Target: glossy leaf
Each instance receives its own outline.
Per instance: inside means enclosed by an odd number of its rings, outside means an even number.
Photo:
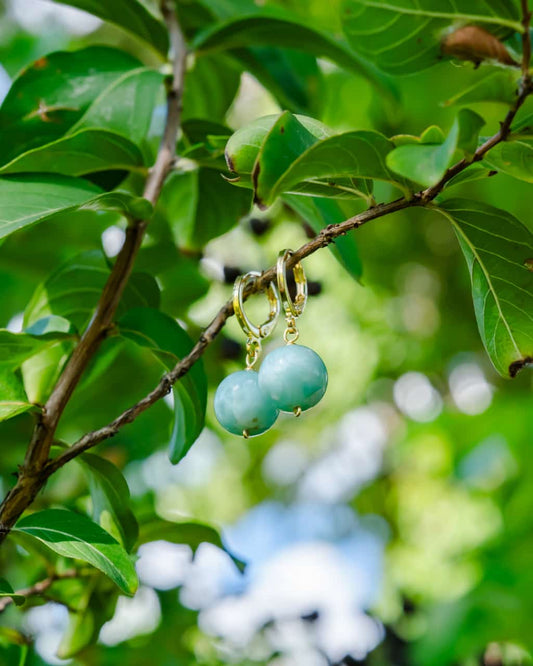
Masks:
[[[241,218],[251,209],[251,196],[247,191],[233,187],[224,180],[218,170],[201,169],[174,174],[165,185],[161,205],[164,209],[178,246],[186,250],[197,250],[203,248],[210,240],[223,234],[236,225]]]
[[[130,552],[137,539],[138,533],[138,524],[130,506],[130,495],[127,483],[119,469],[110,461],[94,454],[86,453],[77,460],[88,474],[91,499],[92,503],[93,519],[111,534]]]
[[[416,143],[400,146],[387,155],[386,159],[387,165],[391,170],[410,180],[428,187],[438,182],[452,163],[457,150],[462,149],[467,157],[471,157],[477,146],[479,131],[485,122],[474,112],[463,108],[459,113],[449,133],[444,142],[440,144]]]
[[[495,2],[488,0],[464,0],[459,4],[446,0],[431,0],[421,3],[410,0],[344,0],[342,19],[345,33],[353,49],[385,71],[394,74],[406,74],[416,72],[434,65],[442,59],[441,42],[451,26],[465,24],[479,25],[499,37],[504,37],[515,31],[522,31],[517,3],[509,1]]]
[[[25,602],[25,598],[23,595],[19,595],[15,593],[11,585],[4,578],[0,578],[0,597],[11,597],[16,605],[21,605]]]
[[[138,581],[132,561],[121,545],[98,525],[85,516],[70,511],[55,509],[49,509],[25,516],[16,525],[14,530],[38,540],[60,555],[84,561],[97,568],[110,578],[126,595],[133,595],[137,589]]]
[[[0,239],[20,229],[51,218],[60,213],[72,212],[79,209],[110,210],[122,212],[131,217],[148,217],[151,211],[151,206],[146,200],[136,198],[129,194],[120,192],[103,193],[94,185],[84,180],[58,175],[33,174],[0,177]]]
[[[374,179],[391,182],[399,187],[405,188],[402,182],[387,168],[386,159],[389,152],[394,149],[394,144],[379,133],[370,131],[354,131],[340,134],[315,143],[296,158],[271,188],[268,194],[263,193],[266,203],[271,202],[282,193],[292,191],[297,184],[306,181],[323,180],[334,190],[336,185],[335,180],[339,178],[353,178]],[[365,190],[358,187],[356,182],[352,182],[353,195],[365,198],[366,194]]]
[[[12,160],[17,156],[33,148],[56,140],[64,135],[82,116],[99,95],[124,75],[141,67],[141,62],[123,51],[101,46],[93,46],[78,51],[53,53],[39,59],[23,71],[13,83],[0,109],[0,144],[2,148],[1,160],[3,164]]]
[[[397,92],[394,84],[371,64],[352,51],[341,42],[325,33],[307,26],[296,17],[279,18],[275,16],[256,16],[252,15],[228,20],[200,33],[194,41],[194,47],[200,53],[210,53],[216,51],[237,49],[252,46],[278,46],[310,52],[316,57],[324,57],[334,62],[341,67],[363,76],[379,89],[388,100],[397,100]]]
[[[251,174],[263,144],[275,125],[283,118],[298,130],[302,126],[312,138],[308,137],[309,145],[318,140],[324,139],[333,135],[334,131],[323,123],[311,117],[300,115],[294,115],[286,112],[282,114],[273,114],[260,117],[241,128],[230,137],[227,143],[225,153],[228,169],[240,176],[244,174]],[[296,126],[295,119],[300,124]],[[306,137],[305,133],[301,132],[302,136]]]
[[[113,23],[137,36],[152,46],[164,56],[168,50],[168,36],[167,31],[163,23],[147,10],[143,3],[136,0],[113,0],[109,2],[103,2],[99,0],[53,0],[58,3],[69,5],[88,12],[106,21]]]
[[[533,234],[511,214],[483,203],[459,199],[444,201],[440,209],[452,223],[471,274],[475,314],[483,342],[496,369],[504,376],[514,377],[518,371],[533,361],[533,273],[530,266],[533,255]]]
[[[533,183],[533,134],[513,134],[509,139],[498,144],[488,152],[483,161],[484,165],[492,169],[500,171],[520,180],[530,183]]]
[[[338,224],[347,218],[336,202],[321,198],[304,197],[293,195],[283,195],[283,201],[298,214],[317,234],[330,224]],[[362,275],[362,265],[356,241],[355,234],[352,232],[338,238],[329,246],[331,251],[352,277],[359,280]]]
[[[142,544],[153,541],[162,540],[181,545],[188,545],[194,553],[202,543],[209,543],[225,551],[232,559],[240,571],[243,572],[246,565],[226,548],[218,531],[211,526],[197,521],[185,522],[172,522],[163,520],[158,518],[155,518],[145,523],[140,526],[139,542]]]
[[[72,336],[61,332],[53,332],[43,335],[32,335],[25,333],[14,333],[4,329],[0,329],[0,366],[14,370],[19,367],[24,361],[40,351],[44,348],[53,344],[58,340],[61,340]]]
[[[68,261],[49,276],[46,281],[39,285],[26,309],[24,321],[26,326],[30,326],[36,321],[51,314],[58,315],[72,322],[80,331],[91,316],[100,294],[110,274],[110,265],[101,251],[91,251],[82,253]],[[143,273],[134,273],[125,291],[118,312],[123,313],[128,309],[141,306],[157,307],[159,302],[159,292],[155,279]]]
[[[161,312],[146,308],[137,308],[130,311],[118,321],[118,328],[121,335],[142,346],[149,348],[167,369],[173,368],[177,362],[191,351],[194,343],[189,336],[175,320]],[[207,380],[202,361],[200,360],[194,364],[189,372],[175,384],[173,390],[175,419],[174,426],[170,441],[169,456],[172,463],[177,464],[188,452],[204,428],[207,397]]]
[[[68,133],[74,133],[82,129],[103,128],[124,136],[137,144],[145,137],[149,128],[158,93],[162,90],[163,75],[159,72],[148,68],[142,67],[126,72],[116,79],[104,90],[95,99],[85,112],[70,129]]]
[[[136,145],[121,135],[102,130],[82,130],[75,133],[26,152],[0,168],[0,174],[41,172],[62,174],[68,176],[79,176],[90,173],[114,169],[133,170],[143,170],[143,157]]]

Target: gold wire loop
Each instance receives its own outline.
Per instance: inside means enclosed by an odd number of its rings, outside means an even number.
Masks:
[[[235,282],[233,292],[233,303],[235,314],[241,327],[249,340],[254,339],[257,341],[270,335],[277,323],[281,309],[280,299],[276,287],[273,283],[269,283],[266,288],[266,292],[269,304],[269,312],[268,319],[259,326],[255,325],[249,318],[246,313],[244,307],[244,294],[247,286],[257,278],[262,277],[259,272],[253,271],[238,277]]]
[[[284,340],[286,344],[294,344],[299,338],[299,332],[296,326],[296,322],[295,318],[291,316],[287,311],[286,313],[286,318],[287,326],[284,332]]]
[[[293,255],[293,250],[287,249],[280,252],[278,258],[276,267],[278,288],[281,299],[288,316],[290,315],[294,318],[298,318],[303,312],[307,302],[308,291],[306,275],[301,262],[296,263],[292,269],[296,286],[296,296],[294,300],[291,297],[287,283],[287,266],[286,268],[287,259]]]
[[[257,338],[249,337],[247,341],[246,350],[246,365],[247,369],[252,369],[259,357],[261,350],[261,341]]]

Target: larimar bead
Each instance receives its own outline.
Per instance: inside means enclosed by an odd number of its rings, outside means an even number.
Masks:
[[[290,344],[273,351],[267,355],[262,364],[259,373],[259,388],[271,397],[276,407],[282,411],[299,413],[312,407],[318,403],[326,391],[328,379],[327,370],[320,356],[308,347],[294,344]]]
[[[258,373],[252,370],[244,370],[233,373],[224,379],[218,387],[214,399],[214,407],[216,416],[220,424],[231,433],[248,437],[261,434],[268,430],[275,422],[279,413],[271,398],[260,390],[258,383]]]

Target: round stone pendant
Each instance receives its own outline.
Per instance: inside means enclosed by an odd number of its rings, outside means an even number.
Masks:
[[[281,411],[299,413],[312,407],[320,401],[326,391],[328,379],[327,370],[320,356],[310,348],[294,344],[289,344],[273,351],[267,355],[262,364],[259,373],[259,388],[271,398],[275,406]]]

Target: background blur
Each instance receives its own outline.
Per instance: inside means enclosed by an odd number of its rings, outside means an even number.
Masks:
[[[157,405],[101,450],[124,470],[138,511],[153,504],[166,519],[184,515],[221,526],[227,548],[249,564],[243,576],[224,552],[205,543],[192,561],[189,547],[155,541],[142,547],[138,567],[142,586],[134,599],[121,598],[114,618],[103,627],[99,645],[71,664],[271,664],[277,666],[324,666],[334,664],[531,664],[527,651],[533,617],[533,579],[531,571],[533,496],[531,371],[510,382],[498,378],[483,350],[474,317],[468,271],[452,231],[443,219],[418,209],[373,221],[356,234],[365,273],[358,285],[326,250],[316,254],[304,264],[315,293],[300,324],[301,341],[321,354],[329,370],[330,386],[321,404],[298,420],[286,416],[265,436],[247,442],[226,434],[215,422],[211,406],[206,430],[185,460],[173,469],[165,453],[172,413],[169,402]],[[280,249],[305,243],[305,231],[281,210],[254,213],[195,257],[177,252],[159,225],[150,230],[137,265],[144,270],[160,272],[164,310],[186,322],[194,338],[229,295],[235,274],[272,265]],[[367,82],[326,62],[293,53],[300,92],[311,114],[337,129],[376,129],[387,134],[418,133],[435,123],[447,131],[458,108],[448,102],[478,76],[471,65],[447,64],[398,81],[403,105],[391,118]],[[83,212],[75,226],[52,221],[11,236],[0,247],[0,326],[20,331],[24,308],[39,281],[77,252],[103,247],[110,258],[119,251],[124,224],[109,214]],[[82,13],[41,0],[0,1],[0,100],[19,70],[49,51],[79,48],[89,43],[119,45],[150,64],[153,56],[124,33]],[[81,386],[67,412],[60,436],[67,441],[113,417],[154,385],[160,371],[134,346],[121,351],[97,388]],[[36,652],[27,663],[65,664],[54,655],[67,623],[67,609],[51,601],[23,615],[14,607],[1,618],[10,626],[20,626],[36,637]],[[252,76],[235,74],[233,82],[224,81],[227,103],[220,115],[232,129],[281,108]],[[459,193],[506,209],[532,228],[530,186],[501,174],[484,182],[467,183]],[[243,337],[233,320],[205,358],[213,392],[224,375],[243,367]],[[2,474],[11,472],[22,457],[31,427],[31,417],[24,415],[0,425]],[[47,502],[77,505],[84,480],[70,465],[47,487]],[[337,35],[335,0],[279,1]],[[222,82],[206,75],[204,87],[191,93],[192,117],[206,116]],[[487,121],[483,133],[492,134],[507,111],[502,104],[472,105]],[[396,196],[387,185],[378,186],[377,201]],[[24,582],[24,568],[9,576],[14,585]],[[281,345],[281,325],[269,345]],[[352,203],[343,203],[347,216],[357,211]],[[8,648],[0,660],[12,663]]]

